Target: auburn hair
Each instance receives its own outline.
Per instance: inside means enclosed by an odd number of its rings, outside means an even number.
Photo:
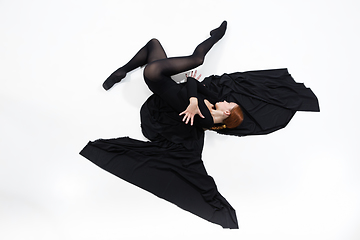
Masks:
[[[231,109],[229,117],[225,119],[221,125],[214,126],[209,130],[215,130],[215,131],[224,129],[229,128],[229,129],[234,128],[235,128],[241,124],[243,122],[244,116],[243,112],[240,106],[238,105],[237,105]]]
[[[244,118],[244,115],[242,110],[239,105],[236,105],[230,112],[230,114],[228,118],[227,118],[223,121],[226,126],[226,128],[235,128],[241,124]]]

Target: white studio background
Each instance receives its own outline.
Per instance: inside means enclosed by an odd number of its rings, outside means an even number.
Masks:
[[[359,3],[351,0],[254,1],[168,0],[136,1],[46,0],[1,0],[0,5],[0,78],[0,239],[102,240],[123,239],[233,239],[256,240],[260,239],[293,240],[356,240],[360,238],[360,156],[358,147],[359,125],[358,59],[359,55]],[[113,71],[126,62],[150,39],[156,37],[161,41],[169,56],[189,55],[202,40],[209,36],[209,31],[218,26],[225,18],[228,22],[227,34],[207,55],[204,65],[197,70],[204,76],[242,71],[287,67],[297,82],[304,82],[319,98],[321,113],[298,112],[286,128],[269,135],[238,138],[207,132],[203,158],[208,173],[214,177],[220,192],[236,208],[240,230],[226,230],[184,211],[173,205],[102,170],[78,154],[89,140],[127,136],[145,141],[140,129],[139,109],[150,93],[142,79],[142,69],[134,70],[119,84],[109,91],[102,90],[102,83]]]

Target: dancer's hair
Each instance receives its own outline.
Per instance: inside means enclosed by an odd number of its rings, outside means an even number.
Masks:
[[[223,122],[224,124],[219,126],[215,126],[210,129],[212,130],[221,130],[226,128],[230,128],[229,129],[238,127],[243,121],[244,117],[243,111],[239,105],[237,105],[231,109],[229,117],[224,120]]]
[[[228,118],[227,118],[223,121],[227,128],[235,128],[241,124],[244,118],[244,116],[242,110],[239,105],[236,105],[230,112],[230,114]]]

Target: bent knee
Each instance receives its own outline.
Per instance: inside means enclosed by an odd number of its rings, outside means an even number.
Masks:
[[[152,63],[148,64],[144,69],[144,73],[143,71],[144,78],[145,77],[150,80],[154,80],[158,79],[161,74],[161,73],[158,67],[157,68],[157,64],[153,64]]]
[[[160,42],[157,38],[153,38],[148,42],[155,44],[160,44]]]
[[[193,60],[195,63],[195,64],[200,66],[201,65],[204,63],[204,57],[200,56],[193,55]]]

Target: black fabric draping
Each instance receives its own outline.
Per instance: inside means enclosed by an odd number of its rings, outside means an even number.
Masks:
[[[143,105],[140,112],[142,132],[150,141],[145,142],[126,137],[114,139],[101,139],[88,143],[80,153],[101,168],[190,212],[209,221],[220,225],[224,228],[238,228],[237,220],[235,211],[227,201],[219,192],[213,178],[207,174],[201,158],[204,141],[204,131],[200,128],[184,124],[178,112],[174,111],[167,102],[153,93]],[[310,89],[306,88],[303,84],[295,83],[285,68],[274,70],[254,71],[241,73],[225,74],[221,76],[210,76],[203,81],[206,87],[217,95],[218,100],[236,101],[242,108],[245,114],[244,122],[237,129],[224,129],[218,133],[242,136],[253,134],[266,134],[284,127],[297,111],[319,111],[318,101]]]
[[[238,228],[237,220],[235,211],[222,195],[218,192],[217,187],[212,177],[207,174],[201,158],[204,141],[204,133],[203,129],[184,124],[180,115],[175,111],[158,95],[152,94],[141,108],[141,125],[143,133],[151,142],[144,142],[126,137],[114,139],[101,139],[88,143],[80,153],[98,166],[111,173],[166,200],[175,204],[181,208],[209,221],[220,225],[225,228]]]
[[[316,112],[320,111],[318,100],[310,88],[306,88],[303,83],[296,83],[292,77],[285,68],[283,69],[276,69],[240,72],[218,76],[213,75],[205,78],[203,82],[208,89],[217,94],[217,100],[220,101],[236,102],[240,105],[244,113],[244,120],[242,124],[234,129],[228,129],[217,131],[222,134],[241,136],[267,134],[285,127],[297,111],[311,111]]]

